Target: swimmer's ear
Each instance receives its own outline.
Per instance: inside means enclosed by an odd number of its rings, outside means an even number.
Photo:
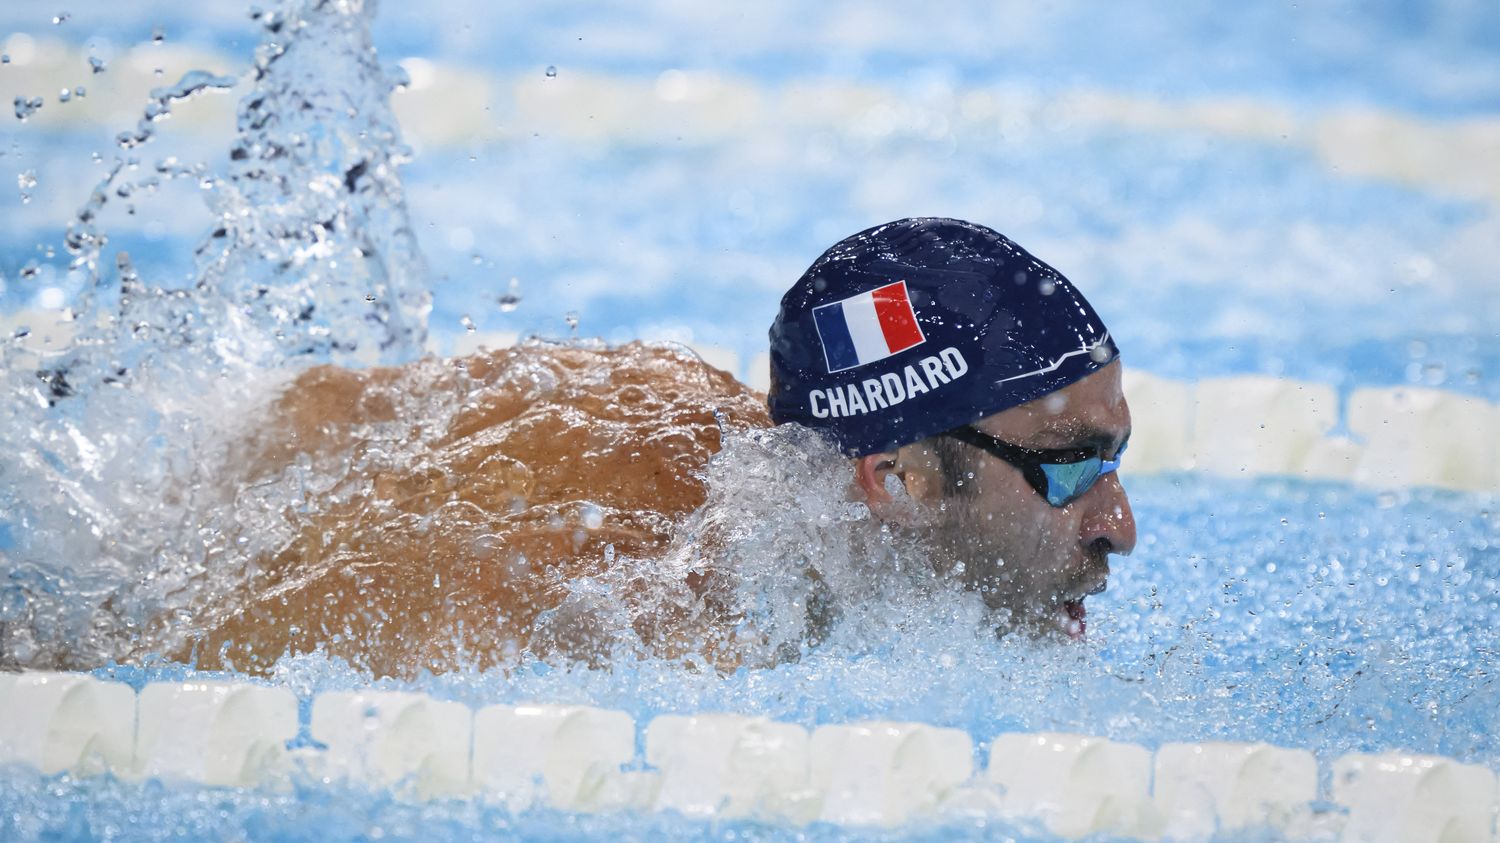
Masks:
[[[891,478],[898,482],[902,482],[902,478],[897,469],[897,452],[887,452],[867,455],[859,458],[855,461],[855,481],[863,492],[867,503],[873,507],[894,502],[894,498],[887,484]]]
[[[880,520],[914,527],[925,521],[922,508],[916,505],[925,492],[922,476],[914,476],[907,471],[899,452],[887,452],[864,456],[854,461],[855,479],[872,513]]]

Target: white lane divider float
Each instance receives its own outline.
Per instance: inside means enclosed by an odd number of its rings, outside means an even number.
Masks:
[[[1167,744],[1157,749],[1073,734],[1001,734],[989,742],[987,766],[976,772],[974,744],[966,732],[916,723],[869,722],[821,726],[810,734],[800,726],[734,714],[663,715],[644,727],[644,753],[637,754],[637,726],[626,713],[581,706],[496,705],[475,709],[415,692],[327,692],[314,698],[303,738],[296,697],[286,689],[256,684],[201,681],[147,684],[138,695],[128,686],[75,673],[0,674],[0,764],[79,776],[103,774],[219,786],[280,788],[297,778],[389,788],[401,798],[477,798],[520,810],[536,805],[577,812],[620,810],[667,811],[708,820],[747,818],[799,825],[819,821],[852,828],[880,828],[977,815],[1037,824],[1062,838],[1102,834],[1146,840],[1200,840],[1222,833],[1273,833],[1277,839],[1494,843],[1500,783],[1489,768],[1434,756],[1393,753],[1340,756],[1321,771],[1311,752],[1259,744]]]
[[[1448,843],[1452,841],[1489,841],[1496,824],[1496,775],[1485,767],[1459,763],[1443,757],[1387,753],[1378,755],[1352,754],[1339,758],[1333,763],[1332,786],[1334,801],[1350,809],[1343,839],[1347,841],[1399,840],[1426,843]]]
[[[1155,754],[1153,798],[1164,838],[1178,840],[1203,839],[1218,831],[1232,832],[1264,827],[1284,833],[1305,826],[1310,819],[1310,806],[1318,797],[1318,764],[1313,754],[1304,750],[1286,749],[1265,744],[1212,742],[1199,744],[1177,743],[1162,745]]]
[[[1123,373],[1124,390],[1135,422],[1128,463],[1132,472],[1195,470],[1226,476],[1283,475],[1350,482],[1375,489],[1426,486],[1471,491],[1500,491],[1500,407],[1480,398],[1437,389],[1401,386],[1356,389],[1341,401],[1333,387],[1318,383],[1251,375],[1205,379],[1195,383],[1159,377],[1127,367]]]
[[[914,817],[934,815],[946,798],[973,776],[973,747],[969,735],[962,731],[914,723],[873,722],[818,727],[811,737],[810,785],[823,802],[816,818],[826,822],[847,825],[899,825]]]
[[[1069,838],[1101,834],[1129,835],[1147,827],[1150,792],[1151,753],[1143,747],[1092,737],[1054,733],[1028,734],[1011,733],[997,736],[992,742],[985,780],[1001,788],[1000,813],[1011,818],[1039,818],[1052,833]]]
[[[84,674],[30,672],[18,674],[0,672],[0,763],[10,762],[28,765],[47,775],[68,771],[84,774],[129,770],[132,762],[136,733],[136,694],[128,685],[100,681]]]
[[[421,796],[467,793],[469,789],[473,711],[461,703],[438,701],[417,692],[328,692],[313,699],[310,736],[327,749],[311,755],[309,766],[327,777],[393,787]]]
[[[299,726],[297,700],[290,690],[239,683],[196,681],[180,683],[152,683],[143,688],[134,704],[137,714],[133,762],[123,777],[188,782],[207,785],[250,787],[285,778],[288,742],[296,738]]]
[[[484,797],[504,802],[515,811],[539,803],[563,810],[587,811],[639,805],[646,797],[638,792],[650,785],[641,775],[620,771],[635,757],[636,733],[634,721],[623,712],[580,706],[491,706],[481,708],[474,714],[473,783]]]
[[[790,820],[805,819],[816,810],[808,783],[810,742],[808,732],[800,726],[772,721],[767,718],[727,714],[704,714],[689,716],[665,715],[653,719],[646,730],[645,763],[659,771],[660,779],[650,806],[657,810],[671,810],[687,816],[707,818],[735,818],[751,816]]]

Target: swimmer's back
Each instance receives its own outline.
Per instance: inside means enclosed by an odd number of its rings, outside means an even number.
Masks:
[[[558,648],[556,640],[534,647],[531,635],[539,614],[559,604],[567,581],[596,573],[610,560],[651,558],[664,551],[684,517],[703,503],[705,492],[698,474],[721,443],[716,410],[730,427],[768,426],[763,396],[684,351],[635,343],[614,349],[531,343],[452,360],[426,359],[406,366],[358,371],[324,366],[307,371],[274,403],[246,444],[244,488],[311,476],[317,489],[301,506],[288,506],[273,529],[290,537],[255,561],[253,575],[201,608],[192,638],[177,655],[196,655],[199,667],[265,671],[281,654],[321,650],[377,674],[403,676],[470,665],[483,668],[512,661],[521,649]]]

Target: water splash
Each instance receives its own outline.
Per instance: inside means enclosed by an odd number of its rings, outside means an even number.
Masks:
[[[150,165],[135,157],[150,142],[177,101],[236,85],[237,79],[196,71],[152,91],[141,118],[65,232],[66,272],[82,294],[58,318],[73,340],[61,348],[36,348],[19,337],[0,348],[0,429],[8,446],[0,456],[0,527],[5,576],[0,582],[0,661],[6,665],[87,666],[128,651],[144,623],[237,572],[242,555],[224,549],[239,491],[213,482],[230,458],[226,444],[242,435],[238,413],[265,403],[292,370],[325,360],[351,364],[408,360],[423,353],[427,299],[423,263],[406,216],[397,168],[405,153],[388,106],[389,82],[379,69],[368,31],[372,10],[364,2],[286,2],[257,18],[265,30],[239,114],[227,175],[169,157]],[[175,179],[195,180],[205,189],[212,221],[197,254],[198,272],[187,286],[144,277],[127,252],[108,252],[107,217]],[[40,107],[40,99],[17,100],[17,117],[24,119]],[[35,284],[44,275],[31,263],[18,283]]]
[[[199,251],[199,278],[225,293],[237,305],[236,319],[280,326],[269,349],[240,349],[239,354],[265,362],[308,354],[343,363],[397,363],[422,355],[430,306],[428,275],[406,212],[398,168],[411,154],[402,141],[388,102],[394,83],[379,64],[368,30],[372,6],[353,0],[262,13],[259,19],[267,34],[254,63],[255,90],[242,102],[238,118],[239,135],[231,148],[229,178],[215,182],[210,198],[220,224]]]
[[[214,75],[200,70],[186,72],[176,85],[152,89],[142,118],[134,129],[117,135],[115,143],[123,149],[132,149],[152,139],[155,133],[153,124],[170,117],[173,102],[188,99],[207,90],[221,90],[233,87],[238,82],[234,77]]]

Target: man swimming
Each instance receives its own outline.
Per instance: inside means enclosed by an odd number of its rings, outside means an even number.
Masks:
[[[1084,632],[1084,598],[1104,587],[1110,553],[1129,553],[1136,538],[1129,504],[1114,472],[1131,428],[1114,343],[1088,304],[1061,275],[988,228],[954,220],[910,219],[879,226],[841,241],[816,261],[786,295],[770,335],[772,379],[768,400],[682,350],[633,343],[623,347],[535,342],[470,357],[364,370],[321,367],[302,373],[254,424],[236,459],[240,533],[222,540],[252,558],[238,563],[226,552],[188,623],[177,612],[148,645],[204,667],[267,672],[282,655],[319,651],[380,676],[513,665],[524,655],[605,664],[621,648],[669,658],[698,653],[723,669],[788,657],[785,645],[819,641],[838,617],[838,589],[791,599],[806,616],[771,634],[771,620],[755,614],[751,564],[781,564],[718,526],[743,527],[747,513],[710,495],[746,481],[742,474],[710,489],[711,458],[734,432],[777,424],[808,427],[830,442],[809,445],[848,477],[847,496],[870,513],[842,537],[810,524],[786,541],[791,556],[845,540],[872,554],[835,570],[822,558],[791,575],[814,586],[869,573],[878,554],[929,560],[928,574],[978,593],[1000,627]],[[796,517],[800,491],[780,486],[779,493]]]
[[[876,518],[926,532],[935,564],[959,577],[1013,624],[1031,626],[1054,621],[1077,639],[1085,630],[1084,598],[1105,588],[1110,553],[1129,554],[1136,540],[1131,506],[1115,472],[1130,433],[1130,414],[1121,389],[1118,351],[1094,310],[1063,275],[989,228],[951,219],[906,219],[873,228],[842,240],[814,262],[784,298],[770,333],[772,380],[769,402],[773,422],[801,424],[825,432],[853,462],[854,481]]]

